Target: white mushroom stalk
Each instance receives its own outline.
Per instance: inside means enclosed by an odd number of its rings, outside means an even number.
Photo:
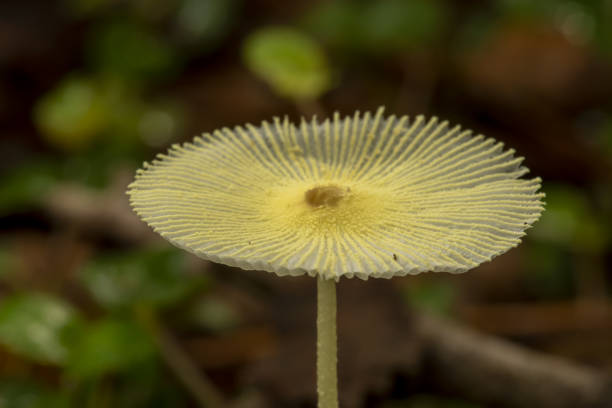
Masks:
[[[525,232],[539,217],[543,207],[539,178],[523,179],[528,170],[521,165],[523,158],[514,156],[514,149],[504,150],[503,144],[433,118],[384,117],[382,108],[373,115],[367,113],[341,118],[339,114],[321,123],[314,119],[296,126],[286,119],[230,129],[226,128],[195,138],[193,142],[175,146],[139,171],[128,192],[133,208],[142,219],[172,243],[205,259],[245,269],[265,270],[280,275],[309,275],[318,278],[319,297],[318,388],[321,408],[337,406],[336,374],[335,283],[342,277],[391,277],[430,271],[464,272],[516,246]]]

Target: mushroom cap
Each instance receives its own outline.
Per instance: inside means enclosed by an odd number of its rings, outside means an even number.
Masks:
[[[303,122],[298,126],[276,117],[272,123],[217,130],[182,145],[174,145],[169,151],[138,171],[128,191],[133,209],[150,226],[173,244],[211,261],[247,269],[265,270],[280,275],[308,275],[334,279],[341,277],[391,277],[430,271],[464,272],[518,245],[527,228],[540,217],[543,206],[539,178],[520,179],[528,172],[512,149],[504,150],[503,143],[453,127],[435,118],[384,117],[382,108],[374,115],[367,113],[341,118],[337,112],[332,120]]]

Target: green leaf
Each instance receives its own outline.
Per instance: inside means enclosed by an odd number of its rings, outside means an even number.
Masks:
[[[146,145],[157,148],[167,146],[171,140],[181,133],[185,122],[185,113],[183,107],[179,104],[164,104],[166,105],[150,106],[142,112],[138,119],[138,131],[141,139]]]
[[[307,14],[304,19],[304,24],[307,29],[323,39],[329,44],[337,48],[341,48],[353,51],[358,51],[363,47],[362,28],[362,11],[361,7],[358,3],[349,1],[335,1],[331,2],[323,2],[319,3],[311,10]]]
[[[456,297],[454,287],[448,283],[444,282],[432,282],[424,283],[424,282],[417,285],[410,286],[406,293],[406,297],[409,303],[415,308],[439,315],[447,316],[451,314],[453,303]]]
[[[558,0],[542,0],[538,1],[524,0],[498,0],[495,4],[496,6],[504,16],[516,19],[540,19],[545,18],[551,15],[556,7],[558,7],[561,2]]]
[[[169,103],[150,105],[141,98],[139,87],[130,82],[118,77],[107,76],[103,78],[68,78],[47,96],[42,98],[35,111],[35,117],[38,126],[50,144],[65,150],[86,150],[80,154],[93,153],[84,160],[89,163],[92,158],[100,162],[99,157],[110,151],[121,154],[132,153],[142,146],[143,140],[151,134],[153,138],[160,138],[159,133],[167,138],[178,130],[181,112],[180,105]],[[160,129],[152,129],[142,123],[149,111],[161,111],[166,119],[164,124],[157,120]],[[79,158],[71,156],[70,161],[75,162]]]
[[[186,43],[192,45],[198,45],[198,50],[201,54],[203,48],[208,48],[218,44],[219,40],[228,33],[233,22],[236,20],[237,0],[183,0],[177,12],[176,21],[181,38]]]
[[[305,19],[305,26],[330,44],[355,52],[359,51],[377,54],[429,47],[440,35],[445,26],[447,13],[444,2],[436,0],[386,0],[384,1],[362,2],[342,1],[321,3],[308,13]]]
[[[602,35],[608,26],[610,11],[605,9],[605,2],[585,0],[542,0],[538,1],[524,0],[498,0],[496,6],[502,17],[520,22],[526,21],[532,24],[552,24],[572,42],[581,45],[590,43],[594,40],[601,43]]]
[[[79,17],[83,17],[95,14],[104,10],[111,6],[113,2],[112,0],[63,0],[63,2],[66,7],[74,16]]]
[[[268,27],[254,32],[246,39],[243,50],[244,60],[249,69],[265,81],[279,94],[286,97],[298,100],[314,99],[320,96],[331,87],[331,79],[327,61],[323,51],[318,44],[309,37],[301,32],[289,27]]]
[[[610,238],[605,226],[599,221],[600,217],[595,213],[586,195],[578,189],[565,185],[546,185],[546,210],[531,232],[530,237],[536,240],[565,246],[580,251],[598,252],[605,249]]]
[[[85,327],[82,333],[71,350],[68,361],[68,372],[73,376],[79,378],[93,378],[107,373],[125,369],[152,358],[155,354],[155,347],[147,332],[133,321],[122,319],[109,318],[93,323]]]
[[[106,186],[109,180],[109,176],[116,168],[116,163],[121,159],[116,152],[101,147],[95,151],[86,151],[76,155],[72,155],[62,160],[51,160],[41,157],[35,157],[7,174],[2,175],[2,181],[0,185],[0,216],[6,214],[28,210],[37,206],[42,202],[58,183],[65,182],[84,184],[90,187],[98,188]]]
[[[483,46],[487,40],[495,31],[499,26],[499,21],[491,10],[485,9],[485,10],[472,13],[463,18],[459,25],[457,32],[453,39],[453,46],[456,53],[468,52],[473,49]]]
[[[213,332],[221,332],[236,327],[240,322],[240,316],[227,302],[207,296],[208,297],[202,297],[189,308],[186,313],[188,321],[197,326]]]
[[[15,295],[5,299],[0,303],[0,342],[13,351],[26,357],[44,363],[50,363],[61,364],[65,361],[68,354],[70,337],[72,330],[79,320],[75,309],[61,299],[48,295],[31,293]]]
[[[441,2],[432,0],[388,0],[384,1],[369,2],[363,13],[362,20],[363,37],[366,47],[375,52],[402,50],[408,48],[423,48],[431,45],[434,40],[438,38],[444,26],[445,20],[445,13]]]
[[[67,395],[49,390],[37,384],[25,381],[11,380],[4,379],[0,383],[0,407],[7,408],[69,408],[69,399]]]
[[[93,79],[81,77],[70,77],[60,82],[58,86],[40,99],[37,103],[34,110],[34,122],[47,141],[54,146],[66,150],[76,150],[89,146],[93,141],[107,126],[110,110],[101,92],[99,85]]]
[[[612,20],[612,7],[609,6],[609,3],[604,2],[600,2],[600,10],[594,13],[596,19],[595,38],[597,44],[602,55],[608,58],[608,61],[612,60],[612,25],[608,22]]]
[[[156,358],[150,358],[141,362],[125,368],[113,376],[114,380],[113,385],[114,396],[111,407],[116,408],[180,408],[189,406],[186,394],[177,381],[169,380],[168,370],[160,359]]]
[[[610,161],[612,158],[612,115],[607,115],[604,120],[604,122],[598,130],[596,136],[598,144],[605,150]],[[612,37],[611,35],[611,41]],[[612,45],[612,40],[611,44]]]
[[[110,256],[93,261],[85,267],[81,275],[82,281],[99,303],[110,308],[119,308],[142,304],[161,307],[171,305],[183,299],[195,291],[201,289],[206,283],[205,277],[201,275],[195,276],[186,274],[186,257],[182,252],[172,248],[166,248],[159,250],[150,250]]]
[[[141,81],[145,79],[156,78],[169,75],[175,72],[179,61],[175,51],[164,40],[146,27],[130,21],[119,21],[105,24],[95,29],[89,40],[88,55],[92,67],[99,72],[131,80]]]
[[[569,299],[575,296],[575,277],[574,270],[575,262],[572,262],[572,255],[568,248],[551,243],[543,242],[534,242],[530,238],[527,244],[523,246],[523,250],[526,256],[526,268],[523,268],[522,279],[524,283],[524,289],[526,293],[540,300],[545,299]]]
[[[6,214],[12,211],[17,211],[27,209],[37,204],[56,183],[59,178],[57,169],[48,163],[39,160],[21,166],[8,174],[2,175],[2,181],[0,184],[0,215]]]

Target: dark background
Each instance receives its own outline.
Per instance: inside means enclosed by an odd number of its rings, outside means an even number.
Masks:
[[[286,115],[296,120],[302,115],[363,112],[384,105],[388,114],[432,114],[499,140],[516,149],[533,175],[542,177],[547,210],[520,247],[464,275],[426,274],[380,282],[341,281],[339,292],[341,398],[347,406],[419,407],[560,406],[554,399],[517,398],[517,384],[529,383],[531,373],[517,370],[517,380],[483,378],[498,387],[483,396],[481,378],[448,388],[429,365],[437,356],[418,335],[418,316],[436,315],[462,326],[550,356],[607,382],[612,363],[612,0],[492,0],[488,1],[414,0],[342,1],[213,0],[1,0],[0,9],[0,407],[195,407],[197,398],[183,384],[193,369],[209,378],[212,390],[203,399],[223,395],[227,406],[261,407],[314,406],[314,282],[306,278],[277,278],[262,272],[237,270],[197,260],[160,240],[130,212],[124,192],[137,167],[171,145],[203,132]],[[252,40],[272,26],[284,26],[307,44],[292,47],[292,38],[272,31],[268,42],[290,48],[289,53],[256,54]],[[320,79],[320,88],[305,96],[303,81],[310,76]],[[471,362],[449,359],[448,374]],[[288,74],[288,87],[280,89],[276,79]]]

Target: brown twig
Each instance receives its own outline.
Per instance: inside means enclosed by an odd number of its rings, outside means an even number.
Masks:
[[[558,358],[531,351],[501,340],[465,329],[451,323],[421,316],[418,325],[423,346],[423,369],[429,379],[438,389],[452,392],[481,403],[503,407],[512,407],[599,408],[612,407],[612,379],[597,370],[579,366]]]
[[[467,322],[470,326],[489,333],[501,335],[526,336],[548,334],[571,331],[592,330],[603,330],[612,329],[612,303],[602,300],[580,300],[576,301],[550,302],[533,304],[527,303],[515,303],[491,305],[463,305],[459,307],[458,314],[463,321]]]
[[[77,229],[82,233],[95,234],[110,238],[118,242],[135,243],[157,239],[154,233],[143,223],[138,218],[130,209],[128,199],[124,192],[118,192],[113,190],[100,192],[80,186],[68,184],[60,184],[53,189],[43,200],[42,204],[45,211],[54,222],[63,224],[64,229],[68,227]]]
[[[185,353],[169,331],[167,331],[157,317],[154,311],[146,309],[137,310],[139,319],[149,331],[157,345],[162,356],[167,365],[175,374],[202,408],[221,408],[226,406],[224,399],[209,379],[205,376]]]

